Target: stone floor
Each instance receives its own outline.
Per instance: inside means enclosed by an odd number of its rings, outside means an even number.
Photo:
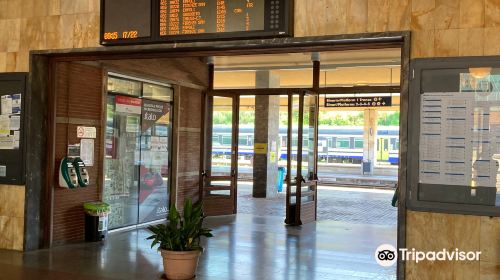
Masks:
[[[318,221],[327,220],[339,221],[353,223],[397,226],[397,209],[391,206],[394,190],[373,189],[365,188],[319,186],[318,189],[318,210],[317,217]],[[285,200],[285,193],[278,193],[276,197],[272,198],[252,198],[252,187],[251,183],[245,182],[238,182],[238,213],[254,214],[260,216],[276,216],[284,218]]]
[[[207,226],[213,228],[215,237],[204,242],[205,252],[201,257],[196,279],[237,280],[280,280],[395,279],[395,267],[383,268],[375,262],[374,251],[382,243],[396,244],[395,215],[387,208],[370,211],[375,204],[386,203],[391,194],[365,192],[331,191],[320,189],[319,196],[326,201],[320,203],[319,207],[329,207],[330,211],[340,211],[339,213],[319,214],[325,218],[317,222],[297,227],[284,226],[282,215],[269,215],[270,211],[283,208],[273,200],[264,201],[252,200],[253,206],[248,206],[243,198],[240,202],[240,214],[233,216],[211,217],[206,220]],[[73,244],[50,249],[24,253],[8,251],[0,251],[0,279],[156,279],[160,279],[162,267],[161,258],[155,249],[151,249],[145,238],[150,234],[144,228],[125,232],[112,233],[105,242]],[[268,205],[253,214],[245,214],[243,209],[255,209],[259,206]],[[360,217],[381,212],[379,218]],[[386,215],[382,215],[382,209],[390,212]],[[331,216],[335,220],[327,220]],[[349,203],[349,197],[354,198]],[[391,223],[389,217],[394,218]]]

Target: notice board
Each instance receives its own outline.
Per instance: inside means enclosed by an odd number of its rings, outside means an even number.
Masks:
[[[25,110],[24,105],[25,94],[26,94],[27,73],[0,73],[0,166],[0,184],[24,185],[25,177],[25,163],[24,130],[24,115]]]

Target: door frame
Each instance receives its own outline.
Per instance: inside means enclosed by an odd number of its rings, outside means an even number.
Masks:
[[[27,107],[39,109],[32,111],[32,118],[27,121],[27,127],[39,127],[40,120],[45,120],[46,129],[33,131],[27,130],[28,145],[43,147],[33,153],[33,157],[41,159],[36,162],[27,166],[26,197],[26,205],[25,224],[34,225],[25,229],[25,250],[43,247],[51,247],[53,196],[52,184],[54,176],[46,174],[54,174],[56,168],[54,160],[55,124],[55,102],[57,95],[54,91],[55,83],[54,76],[55,62],[68,61],[89,61],[103,59],[149,58],[251,54],[347,50],[395,47],[401,48],[401,87],[400,157],[401,167],[398,174],[399,188],[398,227],[398,248],[404,248],[406,244],[406,220],[407,176],[406,166],[408,139],[408,112],[410,69],[410,30],[393,32],[350,34],[309,37],[222,41],[213,41],[189,43],[134,46],[125,46],[109,48],[95,48],[73,49],[70,53],[66,50],[46,50],[30,52],[30,74],[29,81],[37,81],[29,83],[26,99]],[[398,265],[398,279],[404,279],[405,275],[404,262],[400,261]],[[29,176],[38,172],[39,166],[45,166],[42,176]],[[28,137],[35,134],[41,137]],[[47,140],[39,142],[38,138]],[[39,94],[29,94],[35,92]]]
[[[231,94],[219,94],[216,92],[209,92],[205,95],[203,107],[204,111],[204,122],[201,127],[204,127],[204,143],[201,148],[202,160],[202,175],[200,181],[199,192],[201,201],[206,200],[206,185],[212,178],[225,179],[221,177],[230,177],[230,199],[233,199],[232,211],[227,212],[223,214],[237,214],[237,198],[238,158],[238,148],[239,118],[239,107],[240,99],[239,95]],[[212,131],[213,101],[212,97],[223,97],[232,99],[232,112],[231,137],[231,153],[230,176],[212,176],[211,164],[212,138]]]

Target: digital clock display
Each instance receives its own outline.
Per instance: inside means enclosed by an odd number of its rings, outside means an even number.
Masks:
[[[156,43],[221,39],[283,37],[292,35],[293,24],[293,0],[101,0],[101,44],[106,45],[149,43]]]
[[[101,6],[104,10],[103,25],[104,25],[102,37],[103,41],[109,41],[126,39],[151,38],[152,13],[151,6],[151,0],[105,0]]]

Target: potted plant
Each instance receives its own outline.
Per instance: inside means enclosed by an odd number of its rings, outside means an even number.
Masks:
[[[177,280],[180,279],[190,279],[194,277],[198,263],[199,257],[203,249],[200,245],[200,240],[201,236],[212,237],[211,229],[203,228],[204,215],[202,209],[201,202],[194,206],[189,198],[185,202],[182,216],[177,210],[175,206],[171,207],[166,224],[160,224],[147,227],[153,234],[146,239],[152,240],[151,248],[159,244],[159,250],[163,258],[164,269],[167,279]]]

